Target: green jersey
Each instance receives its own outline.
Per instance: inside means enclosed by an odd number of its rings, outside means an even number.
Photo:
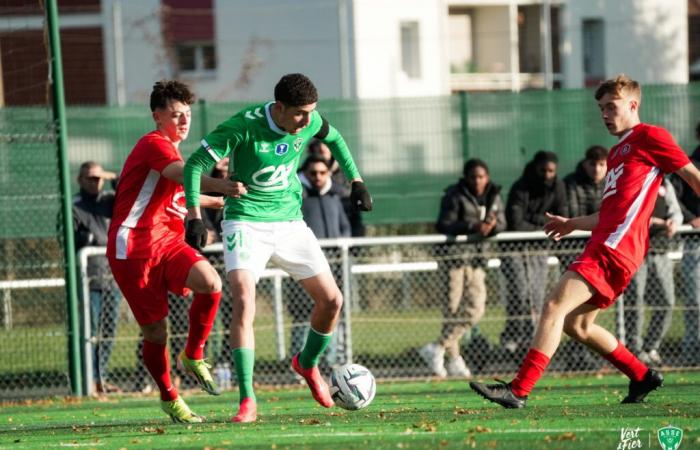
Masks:
[[[274,123],[271,113],[273,102],[265,104],[252,105],[226,120],[201,140],[201,146],[187,161],[183,174],[187,207],[199,205],[200,181],[201,174],[209,171],[216,162],[229,155],[229,172],[231,179],[245,183],[248,192],[239,198],[226,197],[223,219],[259,222],[275,222],[301,219],[302,188],[297,172],[301,157],[305,154],[308,142],[316,136],[326,142],[348,179],[359,178],[359,173],[342,136],[316,111],[311,113],[309,124],[295,135],[283,131]]]

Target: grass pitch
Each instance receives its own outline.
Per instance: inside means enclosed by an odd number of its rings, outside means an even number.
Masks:
[[[172,424],[160,410],[157,397],[110,396],[106,399],[54,399],[2,405],[0,417],[0,449],[49,448],[140,449],[298,448],[321,449],[443,449],[459,448],[556,449],[618,448],[622,429],[640,429],[636,435],[641,446],[626,448],[660,448],[656,435],[657,429],[672,424],[685,431],[680,449],[700,448],[700,372],[666,373],[665,387],[649,396],[647,403],[639,405],[619,405],[627,389],[627,379],[618,375],[599,376],[591,375],[566,378],[544,377],[524,410],[507,410],[483,400],[469,389],[465,381],[379,382],[375,400],[367,409],[351,412],[335,408],[327,410],[316,405],[305,387],[258,390],[259,418],[256,423],[243,425],[229,423],[238,395],[235,390],[218,397],[189,392],[185,396],[193,410],[207,417],[207,423],[188,426]]]

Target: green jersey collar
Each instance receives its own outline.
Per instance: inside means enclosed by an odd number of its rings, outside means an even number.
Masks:
[[[271,106],[275,103],[271,101],[265,105],[265,112],[268,123],[270,129],[275,132],[282,135],[287,135],[288,133],[278,127],[272,118],[271,111]]]

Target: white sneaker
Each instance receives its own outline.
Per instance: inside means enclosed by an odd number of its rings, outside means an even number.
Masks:
[[[662,364],[662,359],[660,355],[657,350],[653,349],[649,351],[641,353],[639,359],[643,362],[648,365],[654,365],[658,366]]]
[[[461,356],[458,356],[449,360],[446,366],[447,373],[451,376],[456,377],[467,378],[471,378],[472,375],[470,370]]]
[[[430,343],[419,349],[419,353],[430,369],[436,376],[443,378],[447,376],[447,372],[444,365],[445,348],[435,343]]]

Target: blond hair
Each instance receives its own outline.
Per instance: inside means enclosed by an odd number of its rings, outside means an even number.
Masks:
[[[600,100],[605,94],[612,94],[614,97],[619,98],[629,96],[635,97],[640,103],[641,99],[641,87],[638,82],[623,74],[620,74],[614,78],[605,81],[595,90],[595,99]]]

